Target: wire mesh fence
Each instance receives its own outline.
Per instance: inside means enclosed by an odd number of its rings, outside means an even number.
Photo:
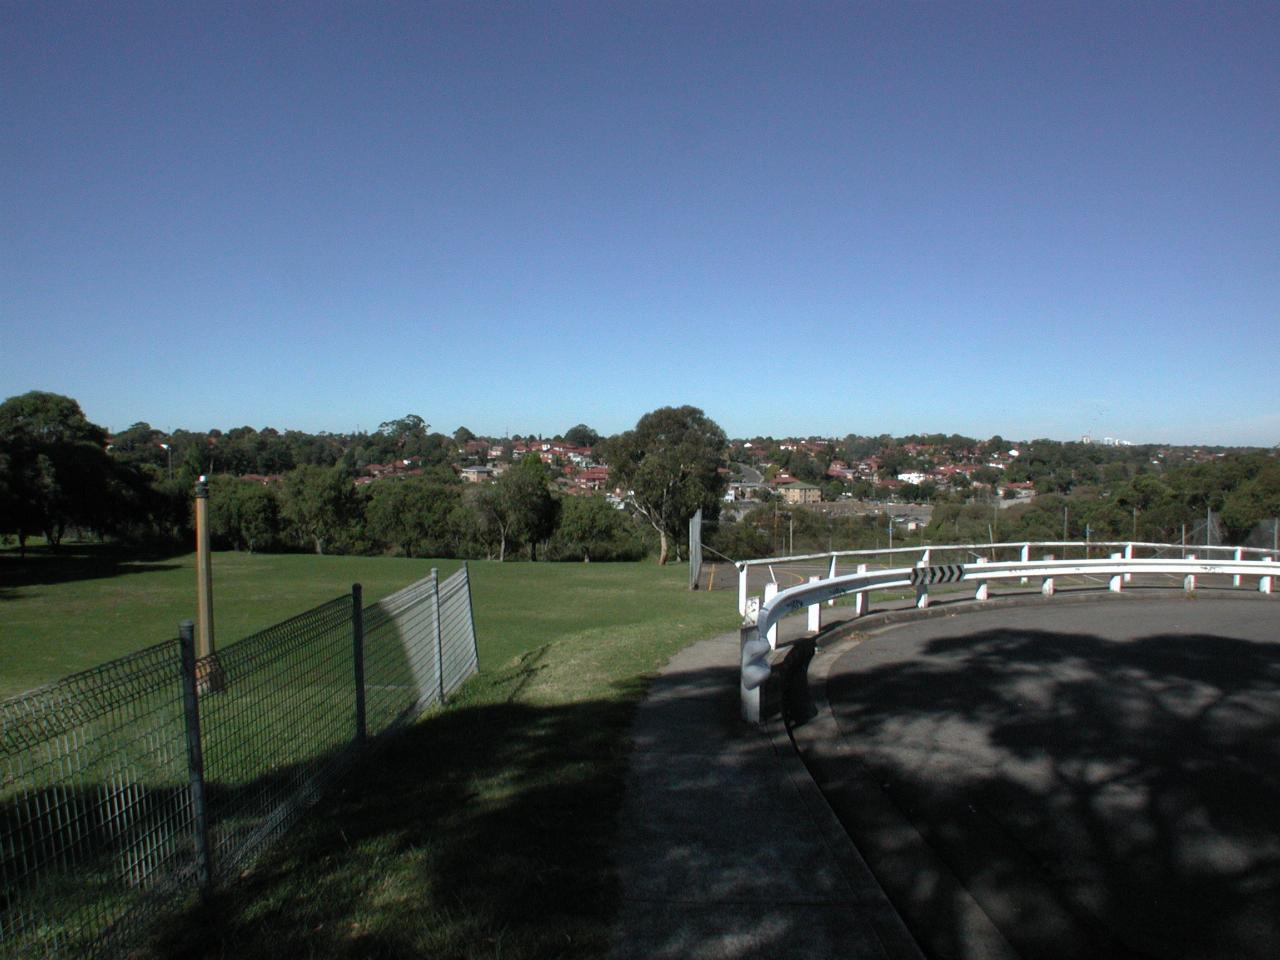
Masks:
[[[104,955],[132,931],[135,919],[150,912],[183,884],[191,864],[191,811],[177,643],[171,640],[0,704],[0,952],[7,956]]]
[[[223,648],[198,664],[180,639],[161,644],[0,703],[0,954],[4,956],[105,957],[121,953],[156,916],[239,874],[341,773],[366,739],[404,723],[456,690],[478,666],[466,567],[441,584],[436,573],[365,609],[358,585],[353,592]]]

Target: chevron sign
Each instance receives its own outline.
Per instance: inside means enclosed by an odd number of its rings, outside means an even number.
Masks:
[[[926,567],[916,567],[911,573],[911,582],[914,586],[954,582],[964,579],[964,564],[945,564]]]

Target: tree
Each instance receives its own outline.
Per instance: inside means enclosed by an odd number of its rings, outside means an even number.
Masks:
[[[672,541],[678,544],[689,520],[699,508],[716,509],[726,481],[719,469],[725,464],[727,441],[724,431],[698,408],[690,406],[660,408],[641,417],[634,429],[606,441],[605,456],[611,467],[612,481],[629,490],[628,503],[652,525],[660,538],[659,565],[667,562]]]
[[[84,527],[102,531],[120,518],[120,493],[135,486],[136,472],[112,461],[106,451],[106,430],[88,421],[77,402],[70,397],[33,390],[0,403],[0,452],[3,456],[4,482],[0,505],[0,533],[15,535],[22,551],[30,534],[43,533],[53,547],[58,545],[68,527]]]
[[[569,496],[560,503],[560,518],[549,547],[555,559],[607,560],[643,556],[643,545],[635,535],[634,522],[620,510],[616,509],[601,496]]]
[[[346,475],[339,469],[306,465],[296,468],[285,476],[282,486],[281,514],[291,525],[298,539],[313,543],[316,554],[323,554],[325,544],[333,539],[358,513],[358,504],[354,489]]]
[[[508,520],[500,505],[500,499],[496,485],[486,485],[474,490],[470,497],[470,508],[454,512],[453,522],[461,540],[483,544],[487,557],[492,559],[496,545],[497,560],[504,563],[508,537]]]
[[[261,484],[224,475],[211,478],[209,488],[209,522],[211,535],[238,550],[244,548],[252,552],[267,547],[278,537],[280,529],[280,514],[279,503],[272,491]]]
[[[464,426],[459,426],[454,433],[453,438],[457,445],[462,446],[476,439],[475,435],[471,430]]]
[[[506,538],[529,546],[531,560],[536,559],[536,545],[550,537],[555,528],[558,506],[549,489],[549,479],[544,465],[537,455],[529,454],[513,467],[505,471],[494,486],[497,494],[496,508],[501,516]]]
[[[600,442],[601,438],[599,434],[589,426],[580,423],[569,429],[564,435],[565,442],[574,446],[585,447],[593,447]]]
[[[451,539],[451,513],[461,501],[461,490],[458,486],[433,483],[417,476],[403,479],[383,481],[373,485],[373,491],[366,512],[367,526],[372,535],[383,542],[398,545],[407,558],[441,553]]]

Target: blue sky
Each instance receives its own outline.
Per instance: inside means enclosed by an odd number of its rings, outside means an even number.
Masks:
[[[659,405],[695,403],[733,435],[952,432],[1009,438],[1111,436],[1143,442],[1280,443],[1280,5],[1273,3],[572,3],[34,4],[0,0],[0,397],[40,388],[75,396],[91,419],[117,430],[143,419],[163,429],[250,426],[345,431],[416,412],[438,429],[555,434],[581,421],[612,434]]]

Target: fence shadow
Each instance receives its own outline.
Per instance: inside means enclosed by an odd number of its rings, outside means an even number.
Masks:
[[[239,885],[168,923],[145,956],[277,958],[281,956],[369,957],[386,956],[600,956],[605,952],[617,895],[608,840],[621,796],[627,754],[618,748],[641,690],[641,684],[617,690],[618,697],[555,707],[512,703],[457,707],[428,716],[387,736],[378,748],[362,759],[298,826],[241,878]]]
[[[900,656],[873,654],[831,674],[827,689],[850,759],[817,753],[807,757],[856,841],[902,911],[937,955],[972,956],[955,883],[966,889],[1021,955],[1040,957],[1272,957],[1280,945],[1280,645],[1202,633],[1156,633],[1123,643],[1084,633],[997,629],[928,641]]]

